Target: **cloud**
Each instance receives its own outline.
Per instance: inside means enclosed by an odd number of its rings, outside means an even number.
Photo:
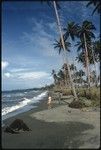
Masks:
[[[11,75],[8,71],[7,73],[4,73],[4,76],[8,78],[12,76]]]
[[[28,80],[38,79],[48,77],[50,75],[48,73],[41,71],[35,71],[37,72],[33,71],[35,72],[29,72],[21,73],[17,75],[19,79]]]
[[[29,70],[31,69],[25,68],[15,68],[17,69],[13,68],[9,71],[13,73],[18,72],[24,72]]]
[[[58,34],[57,29],[56,23],[54,22],[50,23],[46,23],[46,25],[42,20],[40,21],[36,21],[38,20],[34,19],[33,24],[34,27],[32,27],[32,31],[30,33],[26,32],[23,32],[23,35],[21,39],[25,42],[28,47],[28,45],[33,49],[35,49],[39,53],[44,56],[50,56],[57,57],[58,53],[54,50],[53,42],[54,44],[54,39],[56,39]]]
[[[9,64],[7,61],[2,61],[2,69],[5,69]]]

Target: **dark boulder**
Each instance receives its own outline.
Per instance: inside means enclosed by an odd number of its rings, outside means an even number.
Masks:
[[[15,120],[11,123],[9,127],[7,126],[5,130],[5,132],[16,133],[21,130],[26,131],[31,131],[31,129],[29,129],[29,127],[22,121],[24,120],[18,119]]]

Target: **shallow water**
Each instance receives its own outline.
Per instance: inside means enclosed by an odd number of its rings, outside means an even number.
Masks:
[[[47,91],[37,90],[30,90],[26,91],[19,91],[3,92],[2,95],[2,126],[3,124],[3,120],[4,120],[11,117],[23,112],[27,111],[35,107],[38,107],[35,104],[41,100],[47,95]]]

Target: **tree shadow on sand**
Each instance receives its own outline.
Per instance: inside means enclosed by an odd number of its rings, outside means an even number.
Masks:
[[[51,122],[45,122],[40,120],[34,119],[34,124],[31,124],[30,126],[32,130],[30,133],[26,133],[26,137],[24,133],[19,136],[19,140],[24,138],[24,141],[27,141],[22,144],[19,144],[19,141],[16,136],[13,136],[13,141],[12,143],[10,139],[10,138],[6,136],[4,137],[6,138],[5,141],[8,141],[9,139],[9,146],[8,144],[3,146],[3,147],[14,148],[28,148],[28,149],[32,148],[36,148],[55,149],[68,148],[72,148],[76,149],[80,147],[84,144],[85,140],[82,139],[83,135],[88,136],[88,135],[86,132],[86,131],[95,129],[94,128],[94,126],[89,124],[78,122],[63,122],[59,123]],[[90,140],[89,142],[92,144],[92,143]],[[15,143],[14,141],[16,141],[16,144],[13,143]],[[29,137],[30,134],[30,139]]]

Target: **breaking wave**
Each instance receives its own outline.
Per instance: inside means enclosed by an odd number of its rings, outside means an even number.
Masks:
[[[18,102],[18,104],[10,107],[6,107],[2,109],[2,116],[3,116],[14,111],[19,109],[25,106],[30,105],[30,104],[40,102],[38,101],[42,100],[42,98],[46,96],[47,92],[46,90],[45,92],[44,92],[39,95],[37,95],[37,96],[30,99],[29,99],[25,97],[24,97],[22,101]]]

